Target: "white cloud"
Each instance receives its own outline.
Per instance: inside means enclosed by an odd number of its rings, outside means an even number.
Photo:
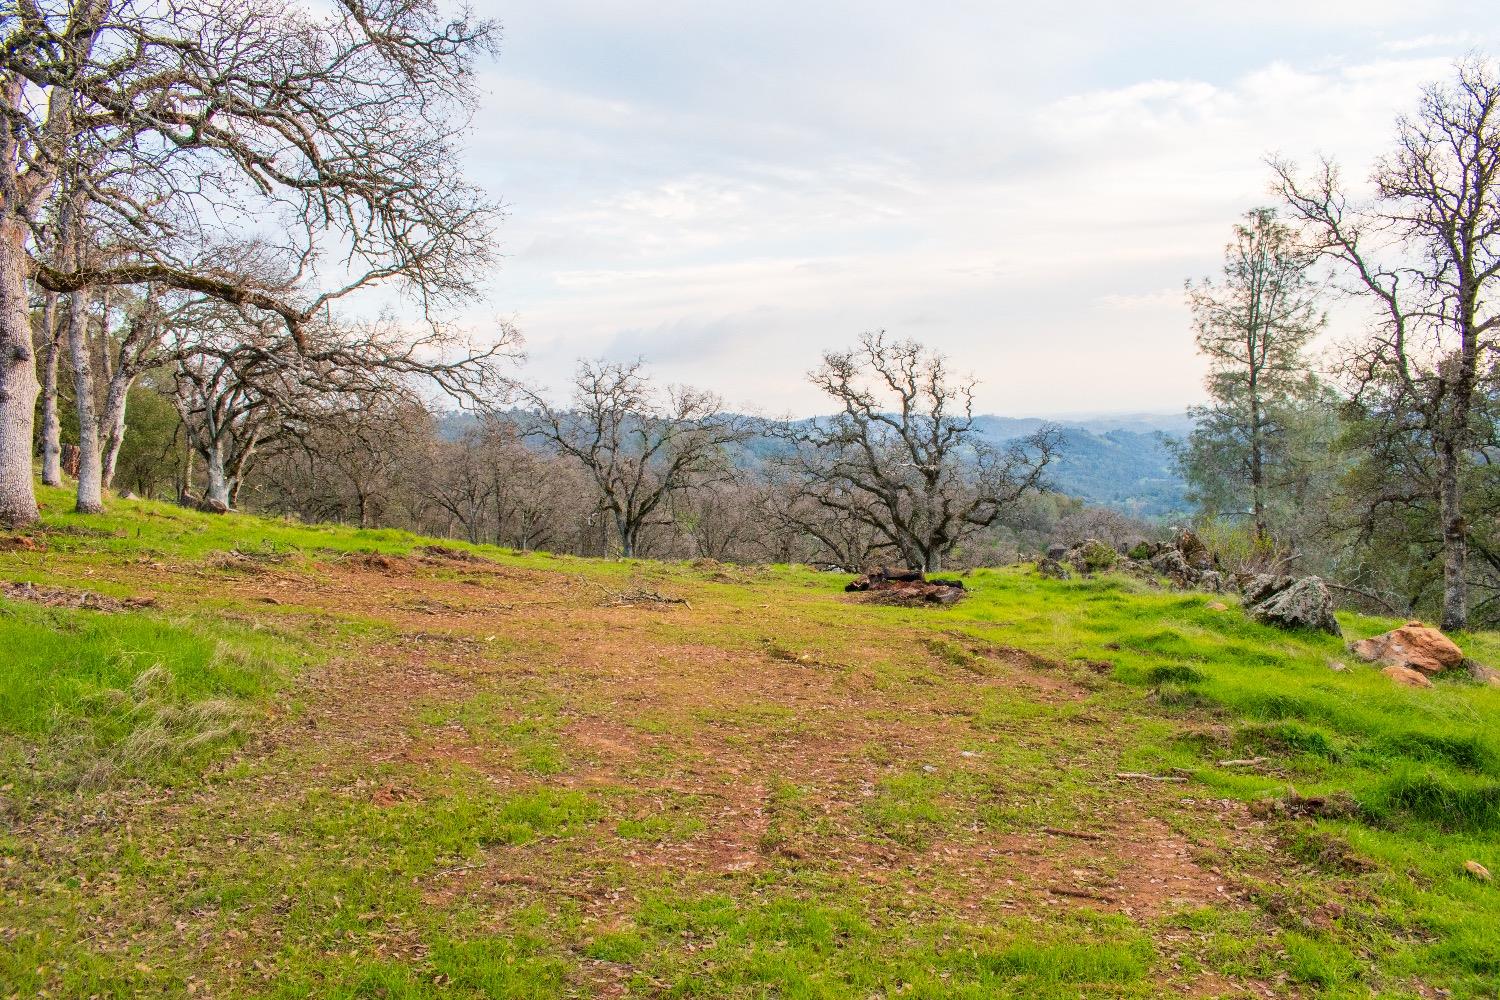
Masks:
[[[1098,1],[1061,13],[943,4],[917,13],[896,4],[652,7],[575,1],[518,5],[509,16],[505,57],[487,79],[493,94],[477,124],[473,169],[504,195],[512,214],[501,233],[507,261],[492,283],[492,308],[514,313],[529,338],[532,376],[556,385],[579,356],[647,356],[667,379],[708,384],[738,403],[807,413],[821,405],[801,377],[823,351],[878,325],[932,342],[984,379],[985,407],[1007,412],[1164,408],[1196,400],[1201,378],[1180,296],[1181,279],[1211,272],[1238,213],[1269,198],[1265,155],[1336,153],[1359,178],[1422,83],[1442,76],[1460,51],[1431,31],[1466,5],[1269,2],[1231,18],[1201,5],[1151,5],[1149,14]],[[1293,11],[1304,31],[1284,31]]]

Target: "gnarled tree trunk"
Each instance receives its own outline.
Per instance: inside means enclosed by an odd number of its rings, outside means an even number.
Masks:
[[[33,482],[32,447],[35,408],[40,388],[37,376],[27,289],[26,231],[23,221],[13,217],[0,219],[0,522],[12,528],[34,523],[39,517]]]

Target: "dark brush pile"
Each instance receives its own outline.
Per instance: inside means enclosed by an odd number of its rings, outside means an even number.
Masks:
[[[879,567],[860,576],[845,587],[846,592],[867,594],[871,600],[881,603],[908,606],[935,605],[950,605],[962,599],[966,592],[962,581],[954,579],[928,579],[920,571],[892,570],[887,567]]]

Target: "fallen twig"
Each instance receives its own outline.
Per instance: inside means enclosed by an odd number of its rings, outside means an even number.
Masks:
[[[1270,758],[1261,756],[1251,758],[1222,760],[1217,762],[1220,767],[1241,767],[1258,766],[1263,764],[1270,763]]]
[[[1042,832],[1052,835],[1091,841],[1101,841],[1107,839],[1101,835],[1093,833],[1081,831],[1076,831],[1052,827],[1043,827]]]
[[[1113,904],[1118,903],[1117,898],[1089,891],[1069,889],[1060,887],[1048,887],[1048,891],[1053,894],[1067,897],[1083,899]]]
[[[1404,610],[1395,603],[1383,596],[1375,592],[1352,586],[1338,584],[1325,580],[1324,584],[1330,589],[1353,594],[1375,603],[1391,614],[1397,616],[1406,616],[1409,612],[1409,608]]]
[[[637,606],[644,604],[673,605],[681,605],[691,607],[687,599],[668,596],[655,591],[641,588],[625,592],[611,594],[608,606],[615,607]]]
[[[1163,782],[1186,782],[1188,778],[1177,776],[1166,776],[1135,772],[1117,772],[1114,776],[1120,779],[1130,779]]]
[[[440,870],[415,880],[416,881],[430,881],[448,875],[466,871],[473,870],[483,867],[483,863],[470,864],[452,867]]]

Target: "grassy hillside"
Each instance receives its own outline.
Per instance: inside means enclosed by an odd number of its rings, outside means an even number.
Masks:
[[[48,492],[44,532],[0,542],[0,583],[35,583],[28,600],[0,599],[0,996],[535,997],[819,997],[1494,996],[1500,989],[1500,887],[1465,871],[1472,859],[1500,873],[1500,690],[1457,679],[1410,691],[1345,658],[1340,641],[1261,628],[1197,595],[1158,591],[1125,579],[1055,582],[1020,568],[973,573],[971,599],[947,610],[912,610],[859,603],[839,592],[844,578],[797,569],[591,561],[436,543],[397,532],[318,528],[127,501],[98,518],[67,514],[67,497]],[[1500,666],[1500,636],[1458,637],[1471,657]],[[1346,615],[1351,638],[1393,623]],[[101,596],[102,610],[71,606],[82,589]]]

